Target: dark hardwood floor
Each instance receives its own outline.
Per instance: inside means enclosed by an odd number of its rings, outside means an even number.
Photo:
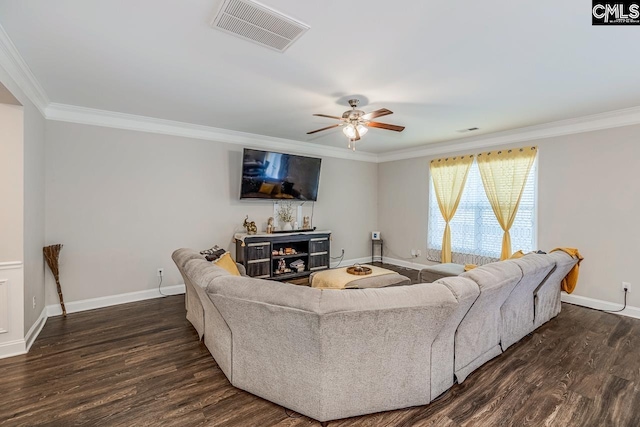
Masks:
[[[183,296],[172,296],[49,319],[29,354],[0,360],[0,426],[319,426],[317,422],[296,414],[286,413],[284,408],[237,389],[230,385],[185,317]],[[435,402],[429,405],[329,422],[330,426],[640,426],[640,320],[603,313],[563,303],[563,311],[559,316],[474,373],[462,385],[456,385]]]

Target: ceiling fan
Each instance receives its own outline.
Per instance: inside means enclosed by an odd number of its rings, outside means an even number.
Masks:
[[[378,122],[370,121],[375,118],[392,114],[393,112],[385,108],[380,109],[369,113],[356,109],[359,103],[359,99],[351,99],[347,101],[353,109],[345,111],[341,117],[322,114],[313,114],[313,116],[323,117],[340,120],[341,123],[336,124],[312,131],[307,132],[308,135],[337,127],[343,127],[343,132],[349,140],[348,148],[355,150],[356,145],[356,141],[360,140],[368,131],[368,127],[391,130],[397,132],[401,132],[406,128],[403,126],[394,125]]]

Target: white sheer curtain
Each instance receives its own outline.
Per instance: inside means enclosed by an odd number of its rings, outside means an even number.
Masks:
[[[499,260],[502,246],[503,231],[496,218],[485,192],[477,163],[474,162],[469,172],[464,190],[455,216],[450,223],[451,232],[452,262],[460,264],[476,264],[480,265]],[[526,253],[536,249],[536,210],[537,160],[533,165],[526,184],[515,220],[510,231],[513,251],[522,250]],[[432,182],[430,188],[427,251],[427,259],[438,262],[441,260],[442,235],[446,224],[439,210]]]

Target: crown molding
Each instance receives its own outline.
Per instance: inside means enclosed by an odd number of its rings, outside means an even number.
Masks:
[[[362,152],[354,152],[345,148],[330,147],[311,143],[248,133],[169,120],[109,111],[56,103],[50,103],[45,111],[45,117],[50,120],[76,123],[176,136],[221,142],[249,147],[273,150],[280,150],[295,153],[331,157],[370,162],[377,162],[377,154]]]
[[[0,65],[9,75],[26,96],[38,109],[44,116],[46,107],[51,103],[46,93],[22,57],[2,26],[0,24]]]
[[[593,131],[640,124],[640,107],[635,107],[553,122],[493,133],[481,136],[424,145],[420,147],[388,152],[379,154],[361,151],[355,152],[351,150],[298,141],[260,135],[181,122],[56,103],[50,103],[45,110],[45,118],[52,120],[155,133],[221,142],[264,149],[279,150],[302,154],[332,157],[378,163],[421,157],[447,154],[468,150],[476,150],[497,146]]]
[[[640,106],[564,120],[498,132],[476,137],[431,144],[420,147],[378,154],[378,162],[380,163],[419,157],[449,154],[465,150],[476,150],[495,146],[581,133],[606,129],[640,124]]]

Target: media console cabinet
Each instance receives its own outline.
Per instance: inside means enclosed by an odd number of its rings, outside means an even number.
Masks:
[[[283,280],[305,277],[316,271],[328,269],[330,265],[330,245],[331,231],[314,231],[312,232],[299,232],[249,235],[244,233],[239,233],[234,236],[236,241],[236,261],[244,265],[248,276],[256,278]],[[304,263],[304,271],[299,271],[295,268],[291,268],[291,264],[301,259]],[[278,270],[283,261],[287,268],[292,271],[283,273]],[[285,253],[287,249],[295,251],[295,253]]]

